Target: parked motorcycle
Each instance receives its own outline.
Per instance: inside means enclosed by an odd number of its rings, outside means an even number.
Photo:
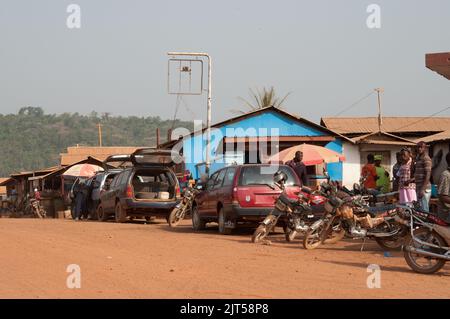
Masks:
[[[284,172],[279,171],[274,174],[274,183],[283,191],[276,200],[274,209],[270,212],[260,224],[253,234],[252,239],[252,243],[257,243],[263,240],[276,226],[280,217],[283,216],[286,218],[284,227],[286,240],[289,242],[293,241],[298,233],[303,233],[308,230],[309,225],[317,219],[309,202],[314,201],[315,205],[322,205],[326,198],[313,192],[308,188],[302,188],[300,193],[298,199],[293,199],[289,197],[285,191],[285,183],[288,177]]]
[[[46,213],[45,209],[41,206],[38,200],[34,199],[30,199],[30,206],[31,210],[35,217],[40,218],[46,218]]]
[[[200,191],[190,186],[188,186],[184,192],[182,201],[172,210],[168,218],[168,222],[170,227],[176,227],[191,211],[192,207],[195,197]]]
[[[407,232],[407,226],[399,221],[396,205],[390,205],[383,207],[371,208],[365,197],[360,195],[351,197],[340,198],[334,194],[325,205],[326,213],[322,218],[311,225],[304,238],[303,245],[305,249],[314,249],[318,247],[323,243],[333,243],[339,241],[346,235],[351,238],[374,239],[384,249],[389,250],[398,249],[403,245]]]
[[[404,257],[410,268],[416,272],[424,274],[431,274],[440,270],[450,258],[450,224],[444,221],[432,213],[424,212],[412,207],[404,206],[404,210],[409,217],[408,224],[410,228],[410,233],[406,240],[403,248],[404,252]]]
[[[353,185],[353,190],[350,190],[344,186],[340,189],[349,195],[349,196],[353,196],[360,195],[365,197],[367,202],[368,202],[369,206],[374,207],[378,205],[385,205],[395,203],[398,201],[399,192],[397,191],[386,193],[382,193],[375,189],[367,189],[364,184],[367,178],[362,176],[359,181],[360,182]]]

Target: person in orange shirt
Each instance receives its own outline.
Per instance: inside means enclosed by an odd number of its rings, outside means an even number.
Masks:
[[[365,178],[364,185],[366,189],[376,189],[376,184],[377,176],[376,169],[374,163],[374,155],[372,154],[368,154],[367,159],[367,164],[364,165],[362,169],[361,176]]]

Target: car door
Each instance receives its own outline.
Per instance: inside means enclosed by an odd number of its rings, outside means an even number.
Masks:
[[[106,179],[107,174],[105,173],[100,173],[98,174],[97,174],[93,182],[92,189],[91,198],[93,202],[96,206],[97,205],[100,197],[101,189],[102,185],[102,181]]]
[[[101,198],[102,206],[105,213],[110,213],[114,212],[115,206],[115,195],[116,189],[119,184],[119,182],[123,173],[123,172],[114,177],[114,178],[110,185],[109,189],[106,189]]]
[[[217,172],[217,177],[215,180],[211,190],[209,193],[208,207],[208,211],[211,216],[217,217],[217,207],[218,203],[221,199],[220,197],[220,193],[225,175],[226,171],[226,169],[222,169]]]
[[[196,199],[199,215],[204,216],[210,216],[209,203],[209,198],[211,189],[212,190],[215,180],[217,177],[218,173],[217,172],[213,174],[212,174],[210,178],[209,178],[204,186],[204,191],[198,195],[197,200]]]
[[[232,204],[232,202],[233,183],[237,168],[235,167],[228,167],[226,170],[221,188],[217,191],[217,196],[219,200],[220,200],[224,207],[228,207]]]

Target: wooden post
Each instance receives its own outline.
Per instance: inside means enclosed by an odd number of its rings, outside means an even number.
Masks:
[[[160,129],[158,128],[156,128],[156,148],[159,148],[160,142]]]
[[[101,128],[102,126],[99,122],[98,125],[98,134],[99,142],[99,146],[102,147],[102,132]]]
[[[381,88],[376,88],[375,91],[377,92],[378,100],[378,124],[379,132],[383,131],[382,130],[382,114],[381,107],[380,92],[381,92],[385,91]]]

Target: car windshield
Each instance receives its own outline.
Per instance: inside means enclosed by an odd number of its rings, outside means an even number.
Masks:
[[[239,183],[240,186],[253,185],[274,185],[273,178],[274,173],[277,169],[270,168],[267,166],[247,166],[242,168]],[[285,185],[288,186],[294,186],[298,185],[297,179],[293,174],[293,170],[286,166],[280,166],[279,169],[286,173],[288,178]]]

